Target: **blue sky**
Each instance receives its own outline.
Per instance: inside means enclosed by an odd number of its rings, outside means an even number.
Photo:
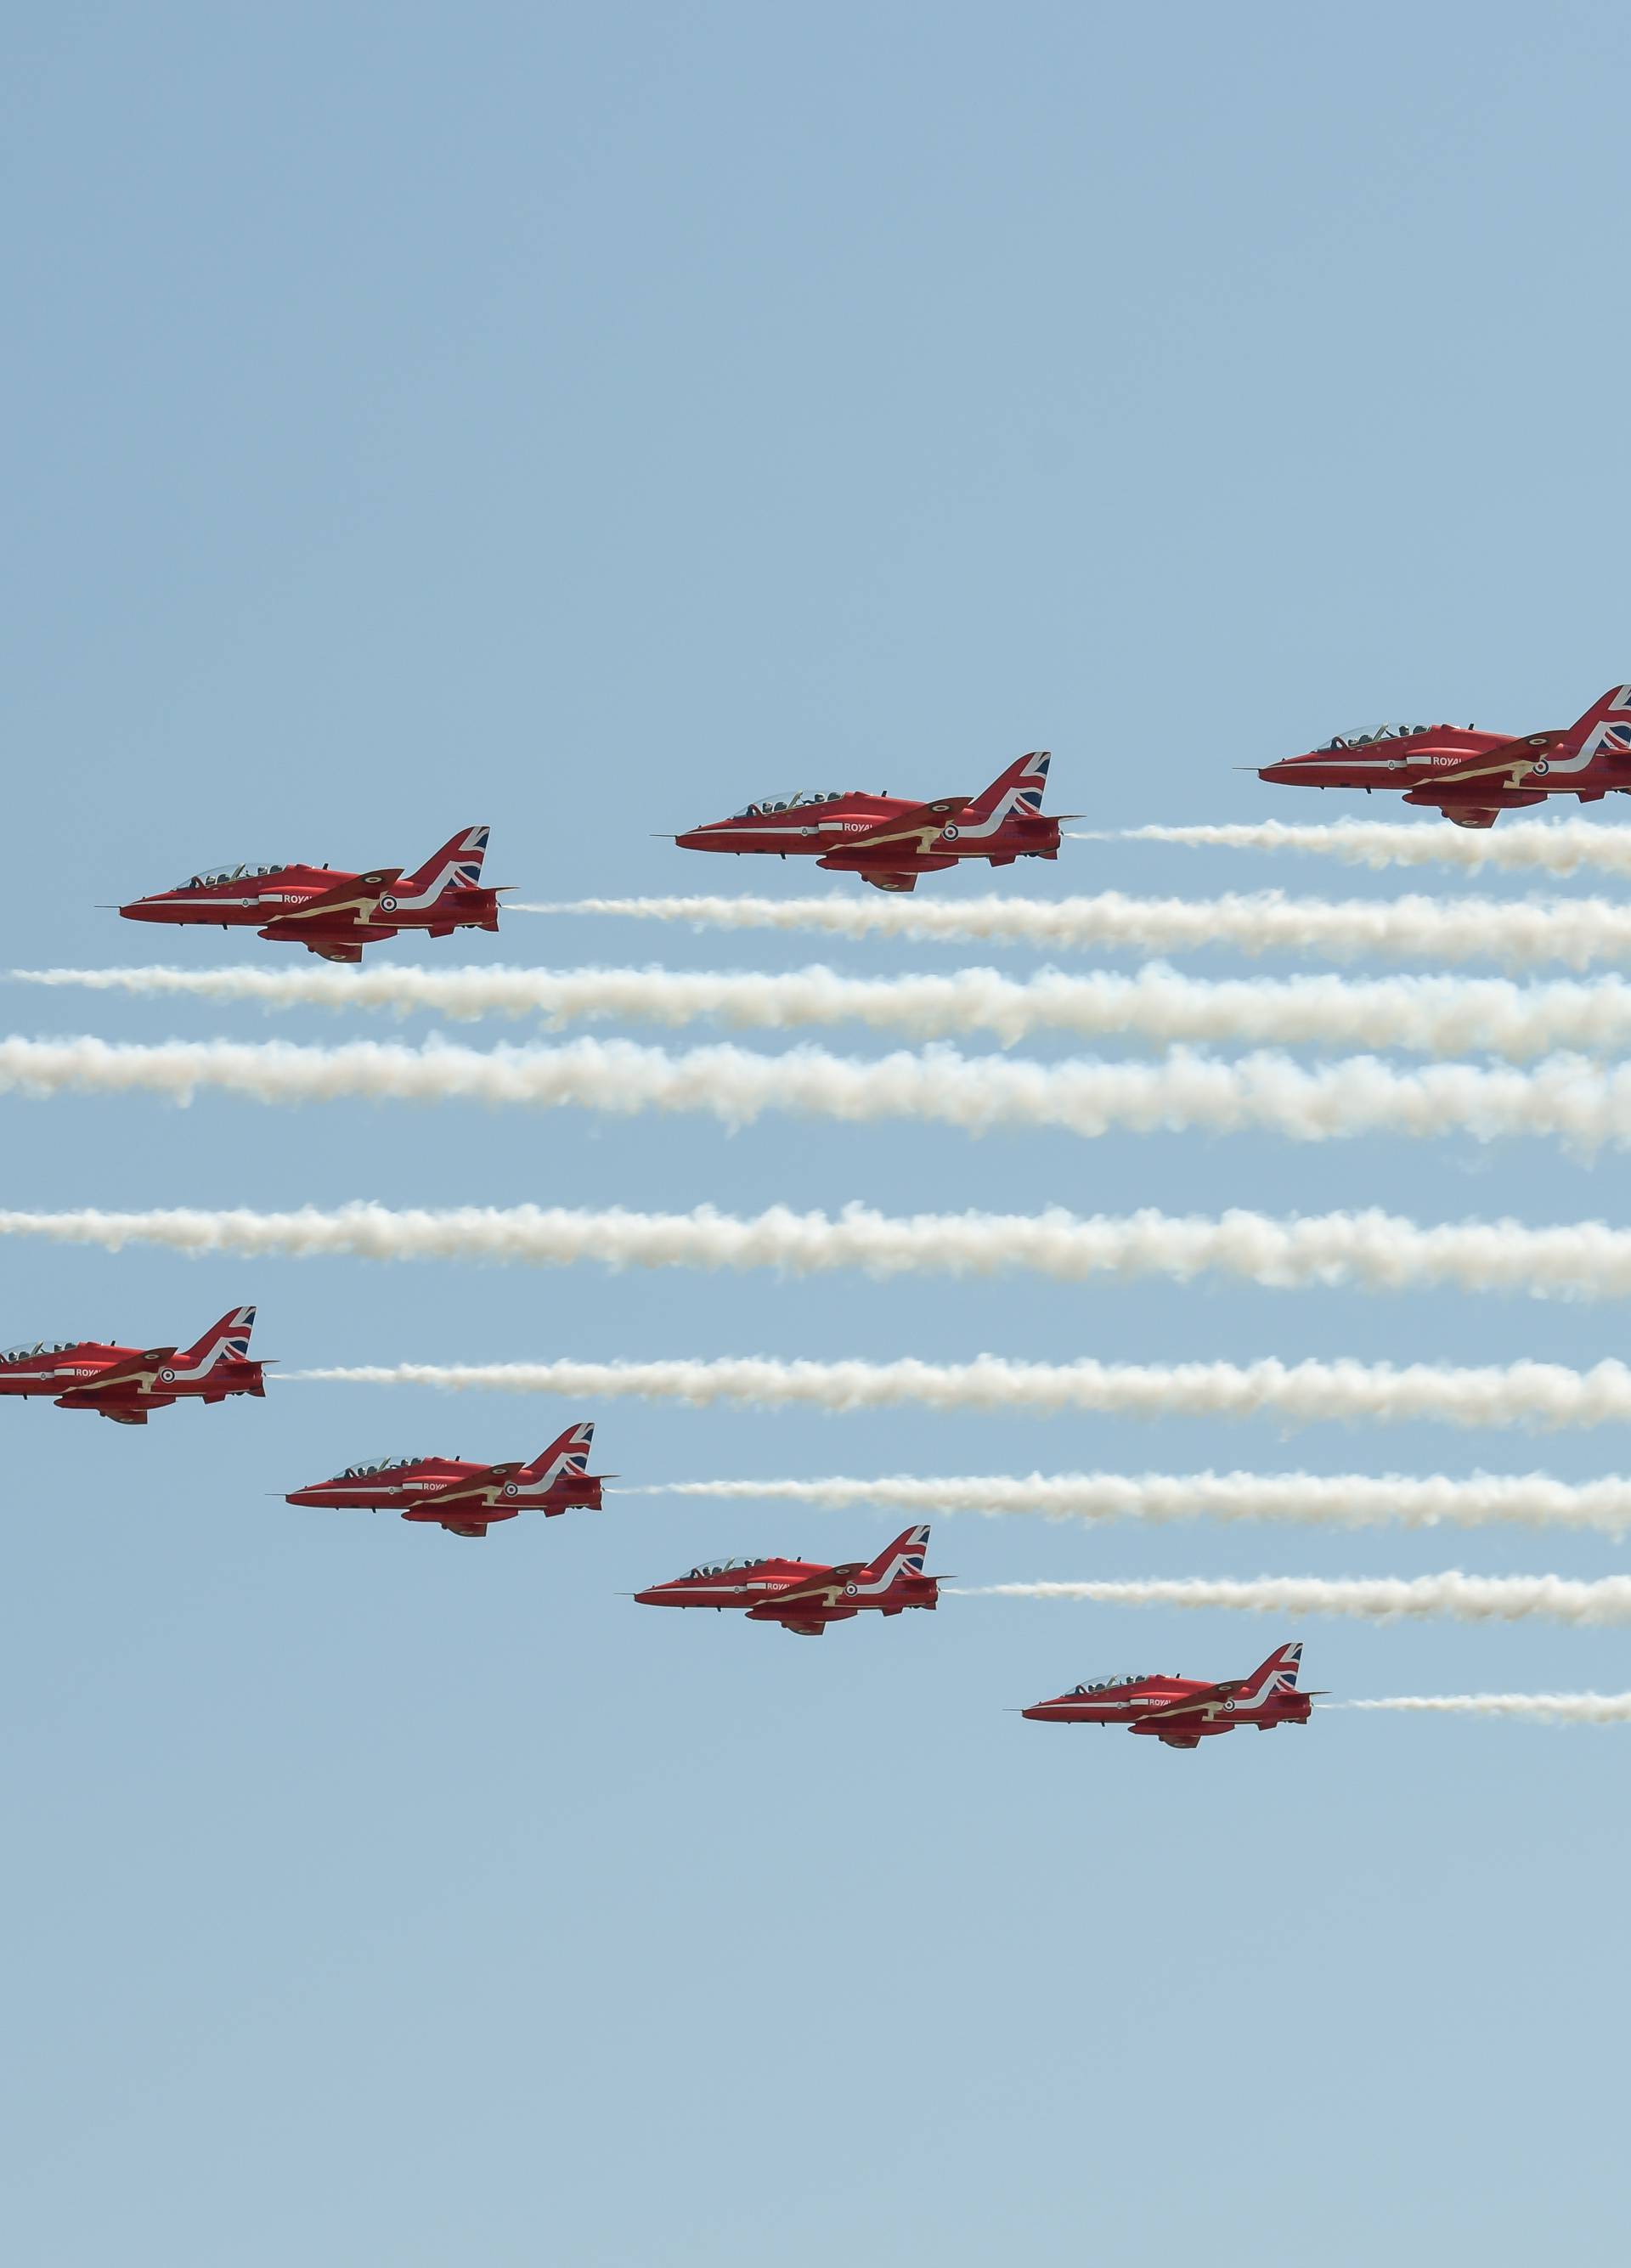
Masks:
[[[6,963],[248,958],[232,939],[136,931],[94,909],[224,858],[416,863],[460,824],[491,821],[491,876],[529,895],[808,884],[794,871],[720,873],[654,838],[771,787],[968,788],[1031,746],[1055,749],[1053,800],[1096,824],[1330,814],[1236,770],[1400,711],[1530,728],[1568,720],[1627,669],[1622,577],[1606,575],[1624,478],[1624,14],[1605,7],[1199,10],[19,6],[0,29],[6,205],[4,735],[12,855]],[[1324,2264],[1609,2251],[1621,2211],[1619,1735],[1326,1716],[1295,1742],[1226,1742],[1187,1757],[1002,1713],[1097,1671],[1247,1667],[1282,1632],[1254,1621],[977,1600],[805,1646],[724,1619],[645,1614],[617,1595],[719,1550],[847,1556],[888,1538],[889,1516],[639,1500],[465,1546],[395,1523],[290,1511],[279,1492],[387,1448],[531,1454],[575,1414],[598,1418],[597,1462],[634,1477],[1090,1469],[1614,1470],[1619,1440],[888,1414],[845,1419],[292,1385],[132,1433],[33,1406],[5,1410],[6,2170],[16,2257],[37,2264],[734,2264],[1255,2261],[1288,2234]],[[1421,1219],[1626,1219],[1619,1174],[1539,1145],[998,1136],[771,1121],[732,1138],[705,1121],[10,1099],[0,1108],[5,1204],[577,1203],[1312,1210],[1375,1201]],[[241,1298],[284,1363],[665,1353],[1363,1356],[1586,1362],[1625,1348],[1613,1311],[1498,1299],[386,1268],[4,1248],[0,1333],[183,1338]],[[960,1577],[1618,1569],[1602,1543],[939,1521],[933,1561]],[[1615,1633],[1306,1625],[1311,1682],[1347,1694],[1627,1684]],[[1024,953],[714,935],[512,917],[502,937],[391,947],[395,958],[902,970]],[[1418,888],[1421,879],[1086,843],[1007,889]],[[17,991],[9,1029],[333,1036],[374,1024]]]

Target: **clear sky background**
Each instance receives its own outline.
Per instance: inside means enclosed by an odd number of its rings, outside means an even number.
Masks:
[[[5,964],[296,960],[218,934],[135,931],[93,909],[227,858],[415,864],[461,824],[492,823],[489,876],[536,899],[667,888],[808,888],[808,870],[705,865],[653,837],[772,789],[971,790],[1025,747],[1054,748],[1053,801],[1106,826],[1336,812],[1237,771],[1390,714],[1553,725],[1631,673],[1616,535],[1627,479],[1626,19],[1620,8],[358,6],[15,6],[3,21]],[[289,1510],[278,1493],[387,1449],[521,1456],[592,1414],[600,1464],[635,1478],[1146,1469],[1614,1471],[1620,1438],[887,1414],[848,1419],[294,1384],[132,1432],[33,1406],[4,1408],[5,2219],[28,2268],[826,2263],[1254,2263],[1288,2243],[1319,2264],[1611,2257],[1622,2231],[1627,1734],[1325,1716],[1294,1742],[1226,1741],[1187,1756],[1004,1714],[1081,1676],[1150,1665],[1224,1675],[1300,1634],[1311,1683],[1347,1695],[1631,1684],[1623,1634],[1276,1623],[971,1599],[804,1644],[730,1619],[647,1614],[617,1595],[720,1550],[860,1555],[895,1531],[891,1516],[641,1499],[464,1544],[393,1521]],[[1622,1171],[1539,1145],[1060,1137],[531,1114],[9,1100],[0,1109],[4,1204],[583,1203],[1298,1210],[1377,1201],[1421,1218],[1627,1219]],[[241,1299],[284,1364],[683,1353],[1594,1358],[1626,1350],[1616,1313],[1498,1298],[759,1278],[175,1259],[4,1248],[0,1334],[182,1339]],[[1044,1575],[1621,1569],[1614,1547],[1529,1536],[1065,1527],[941,1520],[931,1564],[971,1582]],[[395,946],[390,959],[908,969],[1027,954],[674,932],[512,916],[502,937]],[[1085,843],[997,879],[1015,894],[1259,886],[1383,895],[1421,878]],[[386,1024],[13,991],[9,1029],[338,1037]]]

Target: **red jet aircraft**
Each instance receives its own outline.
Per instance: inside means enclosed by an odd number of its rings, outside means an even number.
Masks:
[[[1575,795],[1583,802],[1600,799],[1610,792],[1631,792],[1631,685],[1611,689],[1571,727],[1540,731],[1517,739],[1471,727],[1383,725],[1369,732],[1342,734],[1308,754],[1262,768],[1258,776],[1268,783],[1402,792],[1406,803],[1435,808],[1458,825],[1479,829],[1492,827],[1502,810],[1539,804],[1550,795]]]
[[[822,1635],[830,1624],[852,1618],[860,1609],[875,1609],[891,1616],[909,1608],[935,1609],[940,1579],[923,1573],[929,1528],[924,1525],[908,1528],[871,1562],[830,1565],[778,1557],[723,1559],[696,1566],[685,1576],[633,1594],[638,1602],[657,1606],[742,1609],[750,1621],[778,1624],[794,1634]]]
[[[51,1396],[58,1408],[92,1410],[121,1425],[146,1425],[149,1412],[186,1398],[217,1403],[231,1395],[264,1396],[263,1363],[248,1359],[255,1307],[232,1310],[190,1347],[181,1351],[172,1346],[141,1351],[95,1341],[39,1343],[0,1352],[0,1397]]]
[[[117,908],[123,918],[181,925],[252,926],[264,940],[304,944],[309,951],[332,961],[359,963],[364,946],[390,939],[404,930],[419,930],[441,938],[461,927],[498,931],[499,887],[482,887],[479,881],[490,830],[483,826],[461,831],[411,875],[392,866],[356,874],[304,865],[240,865],[194,874],[185,884]]]
[[[729,819],[706,823],[674,838],[679,847],[703,851],[814,857],[823,869],[854,873],[881,890],[911,891],[919,874],[941,871],[966,859],[986,859],[993,866],[1007,866],[1021,857],[1057,858],[1061,820],[1081,814],[1044,816],[1041,807],[1050,760],[1048,752],[1034,752],[1017,760],[979,796],[951,795],[924,804],[860,792],[795,792],[749,803]]]
[[[287,1496],[289,1504],[309,1506],[399,1510],[406,1521],[439,1525],[455,1536],[484,1537],[490,1524],[516,1517],[521,1511],[538,1510],[552,1517],[573,1509],[602,1510],[602,1482],[612,1476],[589,1474],[587,1469],[594,1427],[592,1422],[573,1425],[532,1462],[483,1465],[436,1457],[387,1458],[346,1468],[339,1476]]]
[[[1307,1725],[1314,1696],[1296,1690],[1303,1646],[1300,1642],[1280,1646],[1246,1679],[1214,1684],[1164,1675],[1113,1676],[1075,1686],[1071,1691],[1023,1710],[1024,1717],[1039,1721],[1125,1725],[1132,1733],[1153,1736],[1167,1746],[1193,1749],[1203,1738],[1225,1734],[1248,1723],[1266,1731],[1283,1724]]]

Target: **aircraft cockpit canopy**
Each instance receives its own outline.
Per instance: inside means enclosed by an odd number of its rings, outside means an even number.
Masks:
[[[727,1572],[749,1569],[767,1564],[767,1555],[749,1557],[728,1557],[693,1566],[688,1572],[690,1580],[717,1576]]]
[[[1161,1675],[1160,1672],[1116,1675],[1079,1684],[1074,1690],[1074,1695],[1085,1697],[1111,1689],[1142,1684],[1152,1682]]]
[[[782,795],[765,797],[749,803],[731,815],[736,819],[770,815],[791,810],[796,806],[808,807],[838,800],[855,791],[826,791],[806,793],[801,790]]]
[[[1353,731],[1337,735],[1321,747],[1325,749],[1338,750],[1355,748],[1389,740],[1413,737],[1432,729],[1426,725],[1384,723],[1374,728]]]
[[[207,888],[238,880],[263,878],[284,872],[287,862],[274,862],[260,865],[239,864],[210,868],[193,874],[176,887],[181,889]]]
[[[428,1462],[426,1456],[417,1455],[387,1456],[354,1464],[344,1469],[339,1477],[343,1479],[367,1477],[379,1473],[417,1466]]]
[[[69,1351],[83,1342],[39,1342],[22,1344],[0,1351],[0,1364],[11,1364],[27,1360],[35,1357],[48,1356]]]

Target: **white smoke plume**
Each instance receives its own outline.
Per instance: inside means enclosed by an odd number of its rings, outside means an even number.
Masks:
[[[993,1517],[1038,1515],[1049,1520],[1096,1522],[1129,1519],[1156,1524],[1199,1519],[1307,1526],[1476,1527],[1498,1524],[1623,1535],[1631,1529],[1631,1481],[1615,1477],[1572,1485],[1539,1472],[1519,1476],[1427,1476],[1207,1471],[1193,1475],[1076,1473],[1053,1475],[690,1481],[624,1490],[628,1494],[786,1503],[834,1509],[870,1505],[914,1517],[965,1513]]]
[[[1166,955],[1224,946],[1251,955],[1279,953],[1338,961],[1367,954],[1456,962],[1489,959],[1525,972],[1545,961],[1576,967],[1631,960],[1631,908],[1598,899],[1539,903],[1408,896],[1385,901],[1297,899],[1268,891],[1207,900],[1139,899],[1115,893],[1052,901],[999,896],[947,902],[839,896],[793,899],[711,896],[601,899],[513,907],[508,910],[550,915],[598,915],[724,930],[766,930],[853,938],[882,936],[920,940],[1019,945],[1044,949],[1129,950]]]
[[[1475,1428],[1578,1428],[1631,1420],[1631,1368],[1611,1358],[1583,1372],[1534,1361],[1465,1368],[1435,1365],[1369,1366],[1353,1360],[1158,1365],[1109,1364],[1089,1359],[1053,1365],[982,1355],[969,1362],[785,1360],[764,1356],[600,1362],[569,1359],[480,1364],[407,1363],[279,1372],[278,1378],[609,1398],[625,1396],[707,1405],[801,1406],[832,1413],[918,1405],[949,1414],[990,1411],[1040,1416],[1083,1411],[1126,1416],[1276,1417],[1285,1423],[1434,1421]]]
[[[1118,1605],[1236,1610],[1294,1617],[1320,1615],[1377,1621],[1433,1617],[1479,1622],[1540,1618],[1580,1626],[1619,1626],[1631,1622],[1631,1577],[1615,1576],[1582,1581],[1552,1575],[1480,1577],[1453,1571],[1415,1578],[1203,1580],[1012,1583],[963,1588],[955,1595],[1067,1600]]]
[[[1564,1725],[1605,1726],[1631,1722],[1631,1693],[1611,1695],[1578,1693],[1487,1694],[1397,1697],[1326,1703],[1321,1705],[1332,1709],[1484,1716]]]
[[[511,968],[334,969],[330,968],[12,971],[26,984],[255,1002],[268,1007],[380,1008],[461,1018],[534,1015],[553,1025],[605,1017],[679,1027],[710,1018],[740,1028],[778,1031],[854,1023],[919,1042],[987,1034],[1007,1046],[1042,1035],[1081,1039],[1131,1036],[1165,1045],[1186,1042],[1402,1049],[1443,1057],[1483,1051],[1521,1061],[1567,1049],[1622,1051],[1631,1043],[1631,984],[1618,977],[1519,986],[1508,979],[1405,976],[1363,980],[1326,976],[1214,981],[1189,978],[1156,964],[1129,976],[1105,971],[1074,976],[1052,969],[1020,982],[988,968],[879,978],[852,978],[819,967],[786,974],[588,968],[565,972]]]
[[[1241,1209],[1214,1218],[1140,1211],[1129,1216],[1075,1216],[1059,1207],[1032,1216],[976,1212],[890,1216],[853,1202],[835,1216],[779,1206],[742,1218],[705,1205],[675,1214],[537,1206],[395,1209],[358,1200],[329,1211],[175,1208],[131,1211],[0,1211],[0,1235],[116,1250],[137,1242],[195,1256],[216,1253],[553,1266],[594,1262],[610,1268],[776,1269],[794,1277],[852,1269],[879,1278],[931,1273],[981,1278],[1023,1271],[1069,1282],[1164,1278],[1185,1283],[1207,1271],[1274,1289],[1347,1286],[1383,1292],[1435,1286],[1584,1300],[1631,1298],[1631,1232],[1594,1221],[1532,1227],[1509,1220],[1426,1226],[1376,1210],[1276,1219]]]
[[[772,1110],[860,1123],[906,1120],[949,1125],[973,1135],[999,1128],[1054,1129],[1090,1139],[1115,1130],[1265,1131],[1306,1142],[1375,1135],[1557,1138],[1578,1153],[1631,1143],[1631,1064],[1604,1071],[1580,1057],[1552,1057],[1529,1071],[1448,1064],[1401,1071],[1365,1056],[1306,1070],[1280,1054],[1254,1054],[1229,1064],[1180,1050],[1154,1064],[1081,1060],[1054,1064],[964,1057],[943,1048],[865,1062],[808,1047],[771,1057],[722,1044],[674,1054],[623,1041],[581,1040],[557,1047],[500,1047],[484,1052],[433,1041],[420,1048],[365,1041],[326,1047],[215,1041],[114,1044],[85,1035],[64,1040],[0,1039],[0,1090],[35,1094],[147,1092],[181,1104],[210,1090],[282,1106],[347,1099],[593,1109],[624,1116],[644,1112],[701,1113],[738,1128]]]
[[[1492,871],[1567,877],[1585,868],[1631,878],[1631,832],[1599,821],[1576,818],[1524,822],[1476,832],[1431,821],[1411,823],[1345,819],[1331,824],[1288,823],[1273,820],[1247,824],[1148,826],[1124,831],[1120,838],[1192,846],[1324,854],[1349,865],[1371,867],[1442,865],[1472,873]],[[1072,839],[1117,839],[1101,835]]]

